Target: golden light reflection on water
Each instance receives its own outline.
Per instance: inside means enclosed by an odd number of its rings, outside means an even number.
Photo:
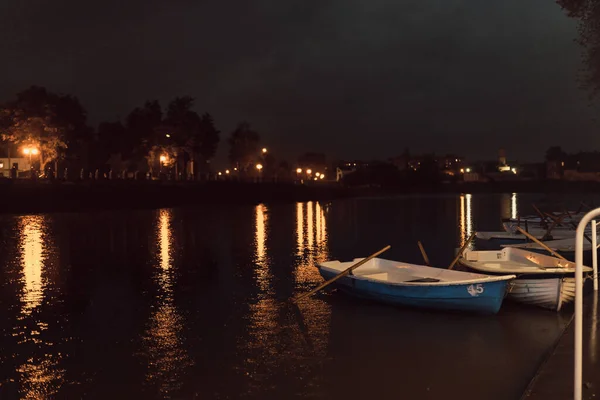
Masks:
[[[329,255],[326,211],[320,202],[308,202],[306,208],[306,215],[302,214],[303,206],[302,202],[296,204],[297,226],[306,226],[305,230],[297,229],[297,240],[298,246],[297,253],[301,255],[295,270],[296,289],[303,292],[311,289],[323,281],[316,264],[329,260]],[[324,354],[326,349],[331,310],[329,304],[317,296],[313,296],[304,301],[301,308],[310,336],[321,338],[320,345],[315,345],[315,351],[319,354]],[[311,213],[314,207],[315,213]]]
[[[271,284],[271,276],[267,254],[268,216],[268,209],[264,204],[260,204],[255,207],[255,244],[256,248],[255,259],[256,268],[255,272],[262,296],[263,295],[270,290]]]
[[[501,206],[500,214],[501,212],[501,218],[506,219],[510,218],[517,219],[518,213],[518,197],[517,193],[508,194],[506,193],[502,195],[500,202]]]
[[[297,244],[297,255],[301,255],[304,250],[304,233],[303,235],[304,230],[303,203],[297,203],[296,208],[296,222],[297,228],[296,232]]]
[[[308,300],[302,306],[302,316],[305,328],[290,316],[290,311],[280,298],[276,298],[273,292],[273,277],[271,271],[273,261],[269,248],[270,220],[268,207],[259,204],[255,209],[255,264],[257,284],[260,291],[256,302],[249,304],[249,340],[242,344],[244,351],[249,353],[246,359],[247,375],[251,378],[249,392],[263,388],[262,381],[269,381],[269,375],[279,373],[279,368],[283,362],[290,363],[289,354],[301,354],[301,357],[312,357],[325,354],[328,340],[330,313],[329,305],[316,297]],[[308,203],[297,203],[294,211],[296,218],[295,232],[296,236],[296,265],[283,266],[293,270],[293,276],[297,287],[311,287],[322,281],[315,264],[328,258],[327,239],[327,223],[324,209],[320,203],[310,202]],[[306,340],[311,342],[310,354],[305,354]],[[293,350],[289,347],[301,346],[301,350]],[[292,341],[288,339],[289,334],[296,336]]]
[[[25,216],[20,222],[20,234],[21,242],[20,246],[21,252],[21,262],[23,273],[23,280],[24,286],[21,298],[23,305],[22,309],[23,313],[29,314],[33,309],[41,304],[43,296],[42,275],[42,271],[44,264],[44,246],[42,234],[42,229],[43,217],[39,216]]]
[[[159,218],[160,224],[159,236],[160,254],[160,264],[163,271],[167,271],[170,267],[171,262],[170,255],[170,242],[171,236],[169,228],[169,211],[165,210],[161,210]]]
[[[44,333],[48,328],[48,323],[42,320],[36,309],[42,305],[47,284],[46,271],[47,255],[52,244],[49,235],[45,234],[48,223],[47,217],[36,215],[21,217],[18,222],[18,235],[20,239],[18,250],[22,272],[21,316],[20,320],[22,324],[16,333],[23,351],[27,351],[33,345],[34,353],[26,356],[26,361],[17,367],[16,371],[20,374],[21,392],[22,398],[31,399],[51,398],[57,393],[64,381],[65,370],[58,367],[62,354],[45,349],[55,344],[44,338]],[[52,306],[50,298],[47,305]]]
[[[158,248],[158,268],[156,281],[159,285],[161,293],[158,299],[158,306],[150,318],[148,330],[144,336],[146,349],[149,361],[148,370],[146,380],[150,385],[158,386],[159,390],[163,396],[167,397],[180,388],[183,383],[182,377],[185,371],[192,363],[187,353],[184,349],[181,336],[183,327],[183,322],[178,310],[174,303],[172,275],[173,265],[173,247],[174,237],[172,225],[172,210],[160,210],[158,218],[157,240]]]
[[[473,223],[472,200],[472,195],[470,194],[460,195],[459,229],[460,237],[460,246],[463,246],[473,232]],[[471,242],[467,248],[473,248],[473,242]]]
[[[306,215],[307,225],[307,234],[306,239],[307,237],[308,245],[309,249],[312,248],[314,241],[314,236],[313,231],[314,227],[313,220],[313,202],[308,202],[307,205],[307,211]]]
[[[297,227],[296,231],[297,239],[297,254],[303,257],[302,261],[296,271],[297,273],[302,270],[301,265],[307,265],[312,263],[312,267],[313,276],[320,276],[315,266],[317,263],[325,261],[329,257],[328,249],[327,222],[324,209],[319,202],[308,202],[306,205],[306,213],[303,213],[304,208],[302,203],[297,203],[296,208],[296,223]],[[307,249],[309,254],[304,255]]]

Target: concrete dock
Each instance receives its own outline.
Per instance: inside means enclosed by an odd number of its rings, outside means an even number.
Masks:
[[[573,399],[574,367],[574,320],[572,320],[550,355],[540,368],[520,400],[564,400]],[[583,324],[583,399],[600,399],[600,352],[598,328],[598,292],[584,296]]]

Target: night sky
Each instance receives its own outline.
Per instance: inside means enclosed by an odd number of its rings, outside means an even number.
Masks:
[[[91,123],[125,116],[132,108],[154,97],[164,104],[174,96],[188,94],[196,98],[198,112],[210,111],[226,136],[240,120],[248,120],[277,158],[293,159],[303,151],[322,151],[332,158],[384,159],[401,153],[407,145],[413,153],[428,151],[461,153],[472,159],[494,158],[499,147],[506,147],[510,159],[541,160],[548,145],[558,144],[569,150],[600,149],[600,141],[592,134],[597,128],[585,92],[578,88],[577,71],[582,68],[575,25],[552,0],[463,1],[459,0],[254,0],[250,1],[142,0],[101,1],[95,0],[3,0],[0,5],[0,101],[35,83],[53,91],[77,95],[88,110]],[[222,159],[227,149],[222,141],[218,159]]]

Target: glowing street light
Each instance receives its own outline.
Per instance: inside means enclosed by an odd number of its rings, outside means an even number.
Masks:
[[[223,174],[220,172],[218,172],[218,175],[221,176]]]
[[[260,172],[263,168],[262,164],[257,164],[256,167],[256,169]]]
[[[311,175],[312,174],[312,170],[311,169],[307,169],[306,171],[307,175]]]
[[[32,157],[33,155],[37,155],[40,151],[35,147],[24,147],[22,151],[24,154],[29,156],[29,163],[31,172],[31,176],[33,179],[34,175],[34,171],[32,163]]]
[[[161,155],[160,158],[159,157],[161,163],[162,163],[166,162],[167,158],[165,155]]]
[[[262,152],[263,154],[267,153],[267,148],[262,148]]]
[[[325,175],[323,174],[321,174],[320,177],[321,180],[325,178]]]
[[[315,175],[318,179],[319,178],[321,174],[318,172],[316,172]]]
[[[227,169],[225,172],[226,174],[230,174],[230,170]]]
[[[297,174],[301,174],[302,173],[302,169],[301,168],[297,168],[296,172]]]

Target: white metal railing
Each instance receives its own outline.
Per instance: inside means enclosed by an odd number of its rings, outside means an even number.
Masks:
[[[592,232],[591,244],[593,268],[594,290],[598,290],[597,261],[597,248],[598,250],[596,230],[597,225],[594,219],[600,215],[600,208],[597,208],[587,213],[581,220],[578,225],[576,232],[575,243],[575,261],[576,265],[575,276],[576,289],[575,302],[575,329],[574,352],[574,400],[582,400],[582,339],[583,324],[582,326],[583,314],[583,249],[585,229],[590,222],[592,223]]]

